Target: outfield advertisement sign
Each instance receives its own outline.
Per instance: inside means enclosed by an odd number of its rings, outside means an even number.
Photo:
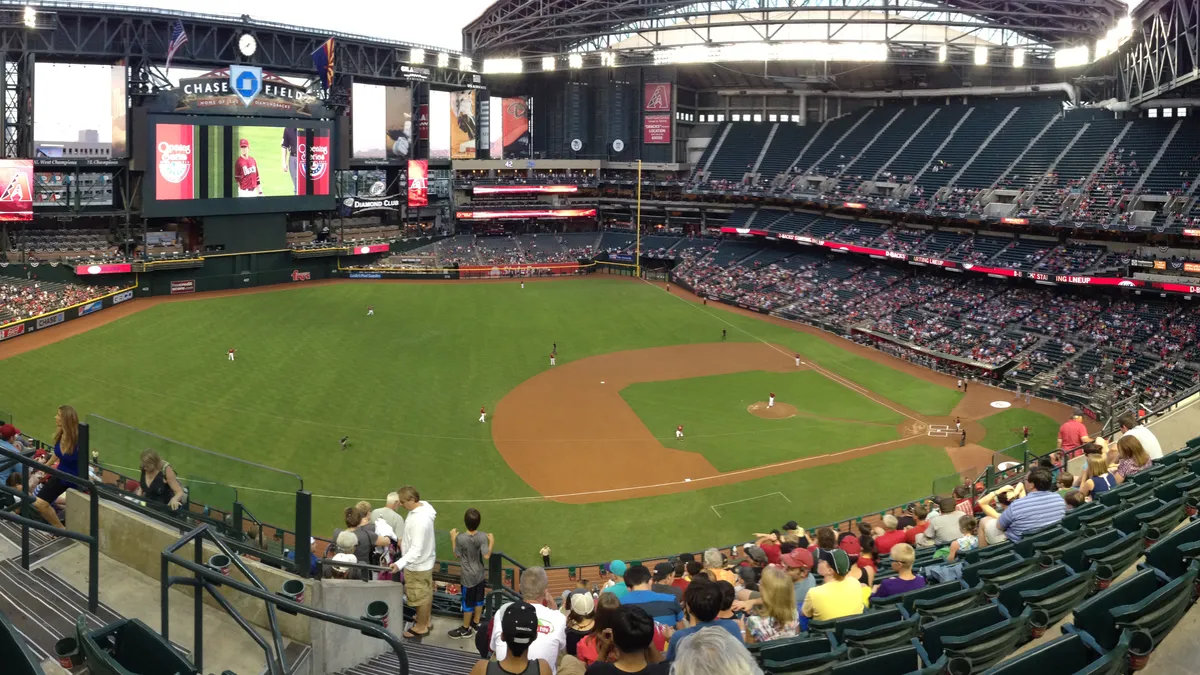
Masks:
[[[38,330],[62,323],[65,321],[65,312],[60,312],[53,315],[40,317],[36,319],[36,327]]]
[[[460,265],[458,269],[459,278],[492,278],[515,277],[550,276],[573,274],[577,273],[581,267],[578,263],[547,263],[545,264],[532,264],[465,266]]]
[[[96,300],[80,307],[79,312],[79,316],[83,316],[97,312],[104,308],[102,300]]]
[[[25,324],[21,323],[13,326],[6,327],[0,330],[0,341],[2,341],[25,334]]]
[[[131,299],[133,298],[133,290],[129,290],[119,293],[113,297],[112,304],[116,305]]]
[[[188,279],[190,280],[173,280],[170,284],[170,294],[181,294],[194,293],[196,289],[196,285],[195,280]]]

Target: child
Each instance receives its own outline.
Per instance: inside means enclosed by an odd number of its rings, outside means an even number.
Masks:
[[[1075,479],[1073,475],[1066,471],[1062,471],[1059,475],[1057,481],[1059,495],[1065,497],[1067,493],[1072,489]]]
[[[460,534],[456,529],[450,529],[450,538],[452,542],[454,554],[461,564],[461,596],[462,626],[449,631],[448,636],[453,639],[462,639],[472,637],[481,620],[486,591],[486,569],[494,544],[493,534],[477,531],[482,519],[478,509],[468,508],[464,516],[464,524],[467,531]]]
[[[972,492],[972,488],[967,485],[959,485],[954,488],[953,493],[956,501],[955,510],[961,512],[965,515],[970,516],[974,514],[974,505],[971,499]]]
[[[959,522],[960,531],[963,535],[951,543],[949,547],[949,551],[946,557],[946,562],[954,562],[959,552],[964,552],[972,550],[978,547],[978,538],[976,534],[978,527],[978,523],[976,519],[970,516],[963,516]]]

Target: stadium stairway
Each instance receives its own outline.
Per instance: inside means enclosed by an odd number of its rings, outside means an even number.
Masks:
[[[410,675],[467,675],[479,659],[476,653],[469,652],[413,642],[408,642],[405,646],[408,659]],[[396,655],[389,652],[369,660],[357,666],[342,671],[337,675],[393,675],[399,670]]]

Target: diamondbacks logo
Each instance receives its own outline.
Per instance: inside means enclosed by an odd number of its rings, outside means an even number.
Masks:
[[[14,172],[4,190],[0,195],[0,202],[30,202],[32,199],[32,193],[29,183],[28,175],[22,172]]]
[[[671,95],[671,85],[668,83],[646,83],[644,91],[644,109],[647,111],[670,111],[672,106]]]

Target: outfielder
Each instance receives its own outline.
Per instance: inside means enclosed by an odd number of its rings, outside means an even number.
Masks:
[[[235,361],[235,357],[236,349],[232,348],[228,350],[228,360],[231,361]]]
[[[550,355],[550,365],[555,367],[556,363],[556,355],[553,351]]]
[[[676,431],[676,438],[681,440],[684,436],[683,429],[683,425],[678,425]]]
[[[486,411],[484,406],[481,406],[480,412],[479,423],[486,423]]]
[[[369,316],[373,316],[374,312],[373,305],[368,307],[368,311],[367,315]]]

